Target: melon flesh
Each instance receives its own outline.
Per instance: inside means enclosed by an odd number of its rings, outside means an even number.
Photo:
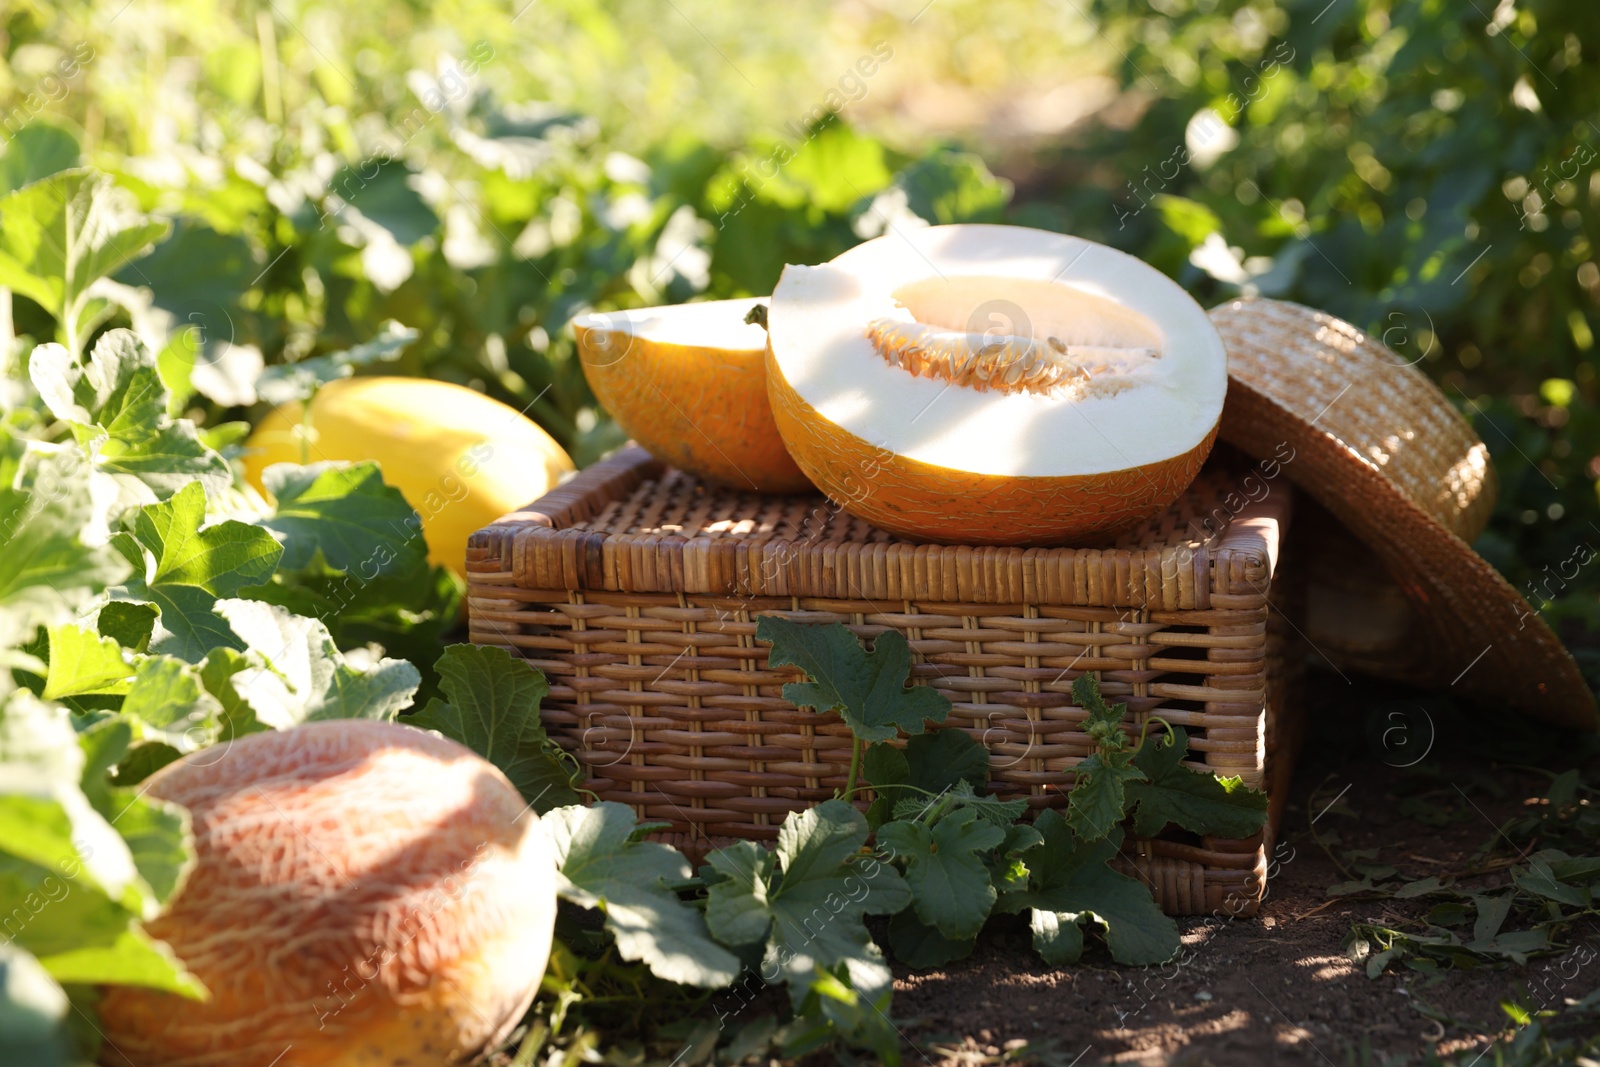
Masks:
[[[706,480],[737,489],[782,493],[808,491],[813,487],[791,459],[778,432],[768,402],[765,376],[766,330],[744,320],[758,300],[740,299],[581,315],[572,322],[584,372],[597,399],[631,438],[662,460]]]
[[[1128,525],[1163,510],[1192,481],[1213,442],[1226,390],[1226,352],[1203,310],[1176,283],[1133,257],[1081,239],[1017,227],[957,225],[885,235],[818,267],[786,266],[769,310],[768,390],[775,420],[800,470],[847,509],[892,532],[927,540],[996,544],[1051,544],[1089,537]]]

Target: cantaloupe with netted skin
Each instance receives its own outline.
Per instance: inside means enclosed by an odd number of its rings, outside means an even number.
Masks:
[[[504,1039],[530,1005],[548,960],[555,912],[555,865],[539,820],[499,769],[453,741],[399,724],[337,720],[247,736],[228,747],[199,751],[159,771],[148,781],[149,794],[187,806],[193,821],[197,862],[163,914],[146,925],[151,934],[168,942],[211,993],[204,1004],[145,989],[110,987],[99,1009],[111,1062],[139,1067],[439,1067],[463,1063]]]
[[[852,513],[903,537],[948,543],[1043,545],[1090,540],[1148,518],[1168,506],[1193,480],[1213,445],[1226,391],[1226,351],[1203,310],[1176,283],[1133,257],[1082,239],[1018,227],[959,225],[896,232],[852,249],[824,266],[787,266],[770,302],[767,380],[773,417],[792,457],[813,483]]]
[[[811,492],[813,487],[789,455],[774,422],[767,394],[765,360],[767,336],[763,327],[744,321],[757,301],[748,298],[582,315],[572,323],[584,372],[597,399],[630,437],[663,461],[706,480],[732,488],[775,493]]]

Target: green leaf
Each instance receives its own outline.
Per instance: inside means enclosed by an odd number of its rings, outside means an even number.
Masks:
[[[114,641],[125,650],[132,652],[143,652],[153,636],[160,610],[153,604],[138,604],[112,600],[102,604],[96,618],[96,627],[99,634]]]
[[[763,974],[779,974],[790,983],[791,998],[798,1007],[818,973],[852,961],[865,965],[886,988],[888,973],[874,974],[881,961],[862,921],[865,914],[893,914],[912,902],[908,885],[889,864],[863,851],[869,828],[860,813],[844,801],[832,800],[785,818],[774,853],[746,841],[711,853],[706,860],[719,879],[709,885],[706,918],[713,933],[732,945],[768,941]]]
[[[79,1055],[68,1023],[71,1006],[67,995],[33,956],[10,940],[0,943],[0,1033],[6,1036],[0,1043],[0,1067],[81,1067],[86,1059]]]
[[[911,737],[902,750],[886,744],[871,745],[866,751],[863,761],[863,773],[874,789],[875,799],[868,812],[869,824],[875,829],[891,818],[896,805],[918,797],[926,802],[964,782],[979,791],[986,789],[989,773],[989,755],[987,749],[961,729],[945,729]]]
[[[913,163],[896,176],[894,185],[905,191],[909,210],[919,217],[937,225],[967,222],[1000,222],[1011,192],[1009,183],[995,177],[978,154],[945,150],[937,152]]]
[[[31,641],[37,627],[73,621],[82,615],[99,593],[128,574],[128,565],[107,547],[84,544],[83,533],[93,516],[87,468],[67,451],[41,457],[33,472],[36,492],[0,485],[0,648],[14,647]],[[9,682],[9,672],[0,671],[0,696]]]
[[[152,939],[136,928],[125,929],[111,944],[87,946],[41,957],[39,962],[56,981],[63,983],[133,985],[171,992],[196,1000],[204,999],[206,991],[197,978],[185,969],[166,943]]]
[[[86,630],[74,624],[58,624],[48,628],[49,668],[42,696],[50,700],[92,694],[120,695],[128,692],[136,671],[116,641]]]
[[[252,657],[233,648],[218,648],[209,653],[200,666],[200,676],[205,689],[218,700],[220,707],[221,738],[226,740],[271,728],[256,718],[255,712],[234,686],[234,677],[255,665]]]
[[[1245,787],[1239,777],[1222,778],[1207,772],[1198,772],[1181,764],[1189,744],[1185,729],[1174,726],[1170,743],[1155,735],[1149,736],[1132,761],[1144,777],[1126,782],[1126,802],[1135,810],[1134,833],[1143,837],[1154,837],[1169,823],[1197,833],[1235,839],[1248,838],[1264,827],[1268,812],[1268,796],[1263,792]]]
[[[434,233],[440,225],[439,218],[414,187],[411,179],[415,173],[405,162],[386,158],[372,159],[342,168],[330,182],[330,190],[373,222],[387,230],[400,245],[409,246]]]
[[[837,711],[855,735],[868,743],[890,740],[902,731],[908,734],[922,734],[926,722],[943,722],[951,703],[930,686],[905,687],[911,665],[910,652],[905,637],[896,630],[886,630],[875,639],[873,652],[864,653],[855,637],[840,624],[816,625],[799,624],[774,616],[759,617],[756,639],[771,642],[770,666],[797,666],[813,679],[807,683],[789,683],[783,686],[783,698],[800,707]]]
[[[1144,882],[1115,872],[1109,865],[1121,844],[1121,832],[1103,840],[1085,841],[1075,837],[1066,820],[1056,810],[1048,810],[1034,823],[1043,843],[1023,855],[1030,872],[1028,889],[1002,895],[998,905],[1001,911],[1016,912],[1025,909],[1055,914],[1056,922],[1035,916],[1035,945],[1063,960],[1072,949],[1074,935],[1062,931],[1062,924],[1078,926],[1087,920],[1102,926],[1113,959],[1123,964],[1144,965],[1163,962],[1177,953],[1180,943],[1176,924],[1159,910]]]
[[[115,765],[120,773],[129,759],[138,759],[140,751],[158,746],[146,745],[129,748],[140,731],[140,723],[125,713],[108,717],[82,730],[78,739],[84,758],[81,789],[91,805],[124,840],[134,865],[157,904],[164,904],[175,891],[192,863],[193,851],[188,812],[180,806],[149,797],[143,790],[111,787],[108,771]]]
[[[110,803],[115,809],[110,817],[111,823],[127,844],[137,869],[158,903],[165,904],[177,890],[193,863],[192,839],[188,812],[181,806],[157,800],[134,788],[119,788],[111,790]]]
[[[318,620],[296,616],[275,605],[250,600],[230,599],[215,601],[215,612],[225,619],[247,651],[250,664],[228,676],[229,683],[261,724],[280,729],[314,720],[362,718],[392,721],[401,709],[409,706],[421,679],[416,667],[405,661],[384,657],[364,666],[354,665],[337,649],[326,627]]]
[[[132,686],[121,707],[121,713],[136,724],[139,739],[162,742],[182,754],[214,744],[219,739],[221,703],[204,688],[199,670],[194,666],[169,656],[152,656],[140,659]]]
[[[129,846],[80,788],[87,762],[65,708],[45,704],[21,689],[0,704],[0,900],[41,899],[50,902],[30,917],[20,943],[38,956],[114,935],[131,920],[153,916],[160,900],[141,876]]]
[[[274,512],[260,523],[280,536],[285,549],[280,567],[294,571],[309,565],[319,549],[328,566],[368,581],[382,575],[425,567],[426,548],[417,514],[397,489],[385,484],[377,463],[371,461],[354,464],[320,463],[306,466],[272,465],[263,475],[264,486],[276,501]]]
[[[70,424],[75,438],[93,457],[96,470],[114,479],[133,504],[164,499],[196,480],[216,495],[230,488],[233,476],[225,458],[202,443],[193,424],[187,420],[172,421],[168,416],[169,394],[158,373],[157,362],[137,336],[125,329],[105,332],[96,343],[87,364],[82,365],[61,345],[51,344],[36,346],[29,359],[29,376],[54,416]]]
[[[1109,835],[1126,814],[1125,792],[1127,783],[1144,779],[1144,772],[1133,764],[1134,753],[1129,749],[1127,734],[1121,725],[1126,715],[1125,704],[1106,705],[1092,676],[1084,675],[1074,681],[1074,700],[1089,713],[1084,727],[1097,750],[1074,767],[1075,781],[1070,793],[1067,820],[1078,838],[1089,841],[1099,840]]]
[[[170,229],[168,222],[144,217],[133,209],[131,199],[105,175],[86,168],[61,172],[16,190],[0,199],[0,284],[34,300],[61,323],[70,348],[81,344],[80,328],[89,286],[145,252]]]
[[[955,941],[944,936],[939,929],[920,920],[915,910],[908,908],[891,917],[888,927],[889,945],[896,958],[905,965],[914,969],[923,970],[942,966],[969,957],[976,944],[976,937]]]
[[[29,184],[75,166],[79,160],[80,149],[76,138],[63,128],[34,120],[18,130],[4,142],[4,149],[0,156],[0,194],[8,194]]]
[[[332,381],[351,377],[357,367],[397,359],[404,348],[418,337],[417,332],[392,321],[384,323],[378,335],[370,341],[356,347],[290,363],[271,366],[265,369],[256,382],[256,391],[261,399],[276,406],[309,400],[319,387]]]
[[[138,568],[138,574],[114,594],[121,600],[154,604],[159,611],[158,627],[150,645],[154,651],[173,654],[190,663],[198,663],[215,647],[245,648],[243,642],[213,609],[218,598],[233,596],[246,587],[266,582],[276,568],[283,549],[267,530],[232,519],[204,527],[206,496],[200,484],[190,483],[168,501],[140,508],[130,530],[117,534],[112,541],[121,553]]]
[[[1059,967],[1077,963],[1080,959],[1083,946],[1083,932],[1079,923],[1087,916],[1074,912],[1058,912],[1034,909],[1030,911],[1030,925],[1035,949],[1047,963]]]
[[[1555,877],[1547,853],[1537,853],[1530,857],[1527,866],[1514,868],[1510,871],[1513,883],[1523,891],[1551,901],[1577,908],[1588,908],[1593,900],[1589,888],[1569,885]]]
[[[637,825],[633,811],[624,805],[604,801],[590,808],[571,806],[554,809],[541,817],[556,855],[559,872],[557,890],[563,898],[586,908],[599,908],[623,958],[645,962],[659,978],[706,989],[729,985],[740,973],[740,960],[710,938],[699,911],[680,900],[675,890],[690,880],[690,867],[683,855],[666,845],[640,840],[652,825]]]
[[[402,720],[413,726],[436,731],[473,749],[502,770],[537,812],[581,801],[575,787],[579,770],[548,736],[540,721],[540,703],[549,691],[545,676],[530,664],[503,649],[464,644],[450,645],[435,665],[445,699],[434,698],[423,710]]]
[[[1002,843],[1006,832],[968,807],[949,812],[929,828],[917,822],[893,821],[878,830],[878,846],[896,860],[903,859],[917,917],[954,942],[974,938],[987,920],[997,895],[982,856]]]
[[[895,804],[893,814],[894,819],[926,822],[951,810],[969,810],[1003,832],[1026,812],[1027,802],[1025,798],[1002,801],[991,796],[982,796],[975,794],[969,782],[961,781],[944,793],[931,797],[909,797]]]

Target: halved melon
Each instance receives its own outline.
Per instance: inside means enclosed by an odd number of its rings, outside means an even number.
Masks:
[[[1213,444],[1227,387],[1225,349],[1202,308],[1175,283],[1137,258],[1085,240],[1021,227],[958,225],[896,232],[861,245],[821,266],[787,266],[771,299],[767,382],[773,415],[791,456],[816,485],[851,512],[898,535],[942,542],[1025,545],[1061,543],[1093,537],[1151,516],[1170,504],[1194,478]]]
[[[765,359],[767,336],[763,327],[744,321],[760,300],[741,299],[581,315],[573,323],[584,373],[600,403],[635,441],[662,460],[709,481],[736,488],[779,493],[809,491],[813,488],[789,455],[775,425],[767,397]]]

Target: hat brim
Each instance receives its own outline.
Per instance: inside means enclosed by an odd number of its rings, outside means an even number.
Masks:
[[[1417,684],[1448,687],[1470,697],[1501,700],[1528,716],[1566,727],[1591,730],[1600,726],[1594,695],[1568,651],[1526,599],[1436,515],[1428,513],[1384,467],[1371,461],[1370,425],[1374,413],[1415,424],[1390,428],[1398,439],[1410,439],[1417,427],[1441,417],[1439,412],[1395,410],[1393,370],[1415,375],[1415,369],[1382,359],[1360,332],[1328,315],[1279,301],[1236,301],[1212,312],[1229,354],[1230,384],[1219,436],[1258,458],[1278,457],[1291,480],[1325,507],[1380,560],[1415,611],[1415,639],[1428,645],[1415,657]],[[1284,445],[1294,450],[1285,461]],[[1341,327],[1330,336],[1329,323]]]

